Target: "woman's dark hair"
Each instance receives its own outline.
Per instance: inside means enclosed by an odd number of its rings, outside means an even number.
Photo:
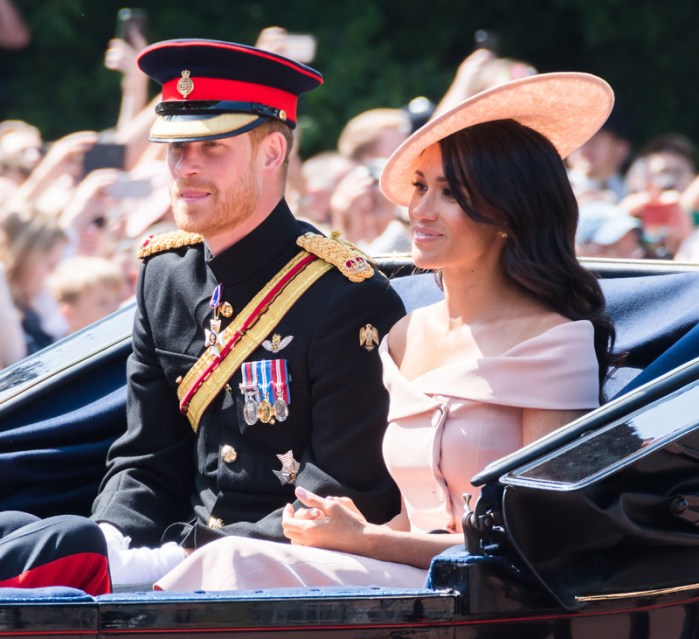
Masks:
[[[605,312],[605,299],[597,279],[578,262],[575,252],[575,235],[578,218],[578,205],[570,184],[564,164],[553,145],[541,134],[513,120],[498,120],[471,126],[440,141],[445,176],[461,208],[476,222],[490,225],[508,234],[502,258],[505,271],[517,284],[537,297],[558,313],[572,320],[589,320],[594,326],[594,344],[599,366],[600,398],[603,402],[602,388],[613,360],[612,354],[615,338],[615,328]]]

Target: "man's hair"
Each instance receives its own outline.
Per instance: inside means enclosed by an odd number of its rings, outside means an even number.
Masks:
[[[282,183],[286,183],[290,157],[294,140],[293,130],[288,125],[278,120],[269,118],[261,124],[250,131],[250,134],[253,147],[256,151],[260,142],[268,135],[274,132],[279,132],[285,137],[287,144],[286,155],[281,174],[282,179]]]

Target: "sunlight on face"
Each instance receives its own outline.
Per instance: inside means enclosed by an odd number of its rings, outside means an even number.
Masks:
[[[244,134],[220,140],[196,142],[173,143],[168,146],[168,166],[174,179],[171,189],[171,199],[173,212],[177,226],[182,230],[199,233],[205,237],[227,231],[238,226],[252,215],[259,199],[259,187],[255,180],[254,163],[256,151],[251,143],[250,135]]]
[[[437,143],[426,149],[421,156],[416,169],[413,194],[409,206],[409,212],[412,234],[412,255],[416,265],[422,268],[442,269],[454,267],[473,268],[477,263],[486,264],[494,254],[498,260],[502,250],[502,242],[496,242],[497,231],[494,227],[473,221],[458,204],[444,175],[441,151]]]

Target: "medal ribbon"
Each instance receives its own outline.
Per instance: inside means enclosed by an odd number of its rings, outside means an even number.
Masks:
[[[287,360],[283,359],[273,360],[274,366],[272,370],[272,386],[274,390],[274,398],[280,397],[288,404],[290,404],[290,394],[288,373]]]
[[[271,368],[272,362],[268,360],[261,360],[254,363],[259,374],[258,377],[258,387],[261,399],[274,401],[271,392],[270,394],[271,378]]]
[[[180,401],[180,411],[187,416],[193,429],[197,431],[200,418],[210,403],[248,356],[274,328],[293,305],[310,286],[325,273],[333,268],[331,264],[305,251],[301,251],[267,283],[223,333],[224,345],[219,354],[213,353],[208,348],[186,375],[177,390]]]
[[[243,393],[248,392],[252,393],[254,391],[256,401],[259,401],[260,397],[259,394],[257,370],[254,366],[255,362],[243,362],[241,369],[242,378],[241,383],[241,390],[245,389]]]

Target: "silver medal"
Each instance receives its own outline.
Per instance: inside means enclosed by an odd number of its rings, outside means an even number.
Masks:
[[[258,407],[257,403],[253,398],[251,393],[246,395],[245,401],[243,409],[243,416],[246,423],[251,426],[257,422],[258,418]]]
[[[273,406],[276,419],[281,422],[285,421],[288,416],[288,406],[282,397],[278,397],[274,402]]]

